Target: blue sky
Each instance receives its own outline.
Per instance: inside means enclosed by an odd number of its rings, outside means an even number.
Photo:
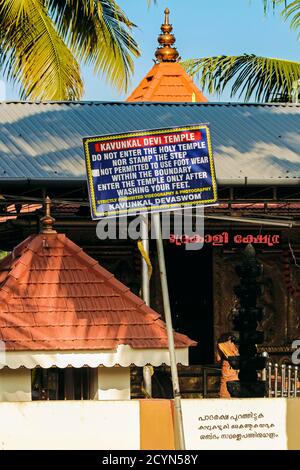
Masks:
[[[128,94],[140,81],[152,66],[159,32],[163,17],[163,11],[167,5],[171,11],[171,20],[176,38],[176,44],[182,59],[215,55],[251,53],[264,56],[277,57],[294,60],[300,60],[300,43],[295,32],[291,31],[288,24],[280,17],[279,11],[274,15],[271,9],[266,17],[263,10],[263,0],[158,0],[156,5],[147,8],[147,0],[118,0],[118,4],[122,7],[132,21],[139,26],[134,30],[134,35],[142,50],[142,55],[135,63],[135,72]],[[120,94],[114,89],[100,76],[94,76],[92,68],[82,67],[85,85],[84,100],[90,100],[109,101],[124,100],[127,94]],[[18,99],[17,87],[13,89],[9,84],[6,88],[6,99]],[[229,91],[223,94],[220,100],[225,101],[230,100]],[[206,94],[210,99],[217,101],[219,97],[210,97]]]

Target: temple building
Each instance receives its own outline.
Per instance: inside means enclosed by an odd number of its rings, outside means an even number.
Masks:
[[[299,361],[300,261],[300,103],[215,103],[208,101],[182,67],[167,8],[155,55],[156,63],[125,102],[0,102],[0,444],[4,450],[79,450],[125,450],[299,450],[300,390],[299,370],[294,358]],[[149,237],[150,306],[140,298],[143,289],[141,240],[131,235],[130,224],[137,221],[132,215],[113,220],[113,230],[91,218],[83,141],[87,137],[190,126],[209,122],[217,184],[218,204],[207,207],[201,215],[193,209],[190,214],[188,231],[184,220],[180,231],[175,223],[175,211],[170,213],[170,233],[164,233],[163,246],[171,308],[179,386],[170,373],[170,357],[156,239]],[[245,375],[234,385],[251,385],[259,370],[263,398],[220,399],[220,365],[216,361],[219,339],[232,330],[245,336],[238,355],[230,358],[245,373],[245,356],[253,376]],[[153,220],[149,215],[149,227],[153,228]],[[197,238],[204,245],[197,249]]]
[[[253,243],[259,260],[264,265],[264,314],[261,324],[266,339],[259,352],[267,351],[272,361],[281,364],[291,358],[293,340],[299,339],[300,280],[298,255],[300,251],[299,220],[300,197],[297,188],[300,182],[299,160],[300,148],[300,105],[289,103],[209,103],[181,66],[167,10],[159,39],[159,46],[155,54],[157,62],[125,102],[0,102],[0,240],[0,249],[5,252],[31,254],[29,247],[42,239],[40,223],[41,209],[47,194],[52,198],[52,213],[56,220],[55,227],[59,235],[49,235],[59,243],[55,250],[62,250],[62,237],[67,249],[74,244],[110,273],[120,282],[138,296],[141,289],[141,258],[136,241],[125,236],[113,239],[99,239],[96,232],[97,224],[91,220],[82,141],[83,137],[205,123],[210,123],[218,189],[219,206],[205,208],[205,242],[202,250],[186,250],[193,245],[184,237],[175,239],[172,232],[164,244],[174,329],[198,343],[189,349],[189,366],[180,367],[180,381],[185,397],[206,396],[206,378],[212,367],[218,373],[215,361],[216,342],[219,336],[232,328],[232,312],[236,304],[234,286],[239,282],[235,270],[246,243]],[[150,241],[150,257],[153,269],[151,281],[151,307],[164,317],[155,239]],[[10,256],[2,266],[3,293],[17,282],[13,275],[15,259]],[[133,395],[141,397],[141,376],[132,368]],[[22,353],[12,349],[7,354],[21,357]],[[64,326],[67,337],[59,338],[66,342],[71,331]],[[34,312],[29,313],[26,321],[34,321]],[[2,314],[8,315],[13,307],[9,306]],[[37,241],[27,242],[32,235]],[[135,355],[140,350],[132,345]],[[18,300],[16,308],[24,308]],[[17,344],[18,337],[8,345]],[[34,346],[29,334],[29,346]],[[47,334],[53,331],[48,324]],[[12,310],[18,319],[18,310]],[[96,330],[90,325],[90,334]],[[47,248],[40,249],[46,255]],[[25,311],[21,310],[21,322]],[[19,263],[18,272],[24,264]]]
[[[41,232],[28,237],[12,250],[0,263],[0,337],[5,349],[5,356],[0,371],[0,401],[63,400],[80,400],[130,399],[130,365],[141,367],[149,364],[156,366],[170,363],[166,328],[159,315],[105,269],[63,234],[57,233],[53,227],[54,220],[50,214],[50,200],[46,199],[46,214],[41,221]],[[196,344],[185,336],[175,333],[175,344],[178,363],[188,365],[188,347]]]

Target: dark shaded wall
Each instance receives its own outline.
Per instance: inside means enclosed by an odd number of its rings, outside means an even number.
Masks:
[[[272,358],[279,361],[290,360],[292,351],[291,344],[293,340],[300,338],[300,250],[300,243],[294,242],[295,255],[299,257],[299,266],[296,267],[285,237],[283,242],[282,249],[276,252],[256,250],[258,259],[263,265],[264,271],[262,279],[263,285],[263,293],[261,302],[265,309],[264,317],[259,329],[263,330],[265,334],[265,342],[258,350],[267,351]],[[214,341],[215,345],[220,334],[231,329],[231,310],[236,302],[233,292],[233,286],[238,283],[238,278],[235,272],[235,266],[241,262],[239,253],[228,253],[217,247],[213,253],[213,263],[214,317]]]

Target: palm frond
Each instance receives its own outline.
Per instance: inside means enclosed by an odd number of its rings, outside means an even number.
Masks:
[[[261,0],[263,1],[263,5],[265,14],[267,13],[269,8],[272,8],[273,12],[275,11],[276,7],[277,6],[281,4],[286,4],[286,0]]]
[[[277,6],[281,6],[283,9],[281,13],[285,20],[289,20],[291,28],[295,30],[300,27],[300,0],[286,1],[288,0],[263,0],[264,10],[265,14],[267,13],[268,9],[272,6],[274,12]]]
[[[34,99],[63,100],[80,98],[83,92],[83,84],[81,79],[79,66],[72,53],[56,31],[48,14],[43,0],[2,0],[0,4],[0,16],[1,26],[0,45],[1,55],[0,60],[5,76],[21,83],[21,97]]]
[[[289,20],[291,28],[295,30],[299,28],[300,26],[300,0],[295,0],[287,5],[283,12],[283,17],[284,15],[285,20]]]
[[[134,25],[127,17],[114,0],[48,0],[50,14],[60,35],[66,42],[79,61],[94,65],[95,73],[104,73],[107,79],[120,90],[126,91],[133,71],[133,58],[139,56],[139,49],[131,34]]]
[[[133,58],[139,56],[139,50],[137,44],[126,29],[121,26],[125,24],[128,28],[132,28],[133,24],[129,21],[122,11],[113,0],[106,0],[102,2],[102,16],[98,15],[99,20],[96,24],[96,28],[98,41],[92,57],[87,57],[94,65],[95,72],[103,72],[106,76],[108,80],[120,90],[128,91],[129,79],[134,69]]]
[[[293,85],[296,80],[300,79],[300,62],[286,60],[273,58],[268,58],[245,54],[241,56],[220,56],[189,60],[182,63],[189,74],[194,75],[199,79],[202,89],[207,89],[209,93],[214,93],[221,94],[227,85],[231,85],[231,98],[237,94],[241,97],[243,94],[245,102],[253,98],[257,101],[269,102],[270,101],[291,101],[293,93]]]

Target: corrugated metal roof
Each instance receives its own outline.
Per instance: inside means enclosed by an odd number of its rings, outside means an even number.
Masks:
[[[208,122],[211,126],[217,176],[219,184],[243,184],[246,178],[249,183],[300,184],[300,105],[288,104],[248,104],[226,103],[188,103],[184,104],[164,103],[56,102],[31,103],[27,102],[1,102],[0,107],[0,182],[12,180],[69,180],[80,181],[85,180],[85,169],[82,142],[82,138],[88,136],[172,126],[178,126]]]

